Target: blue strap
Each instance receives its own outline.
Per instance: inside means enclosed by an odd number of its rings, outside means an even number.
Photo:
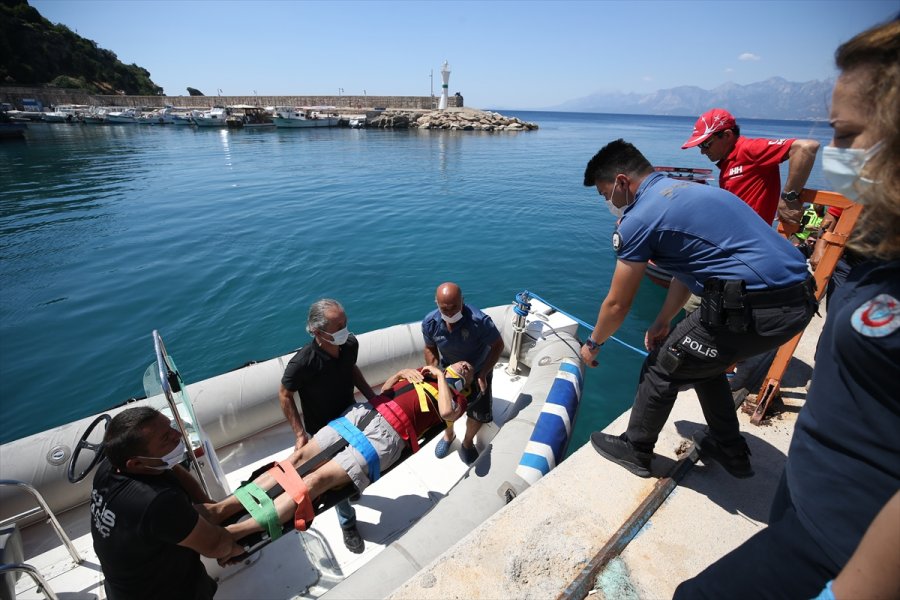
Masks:
[[[375,449],[363,433],[345,417],[340,417],[328,423],[336,432],[361,454],[367,463],[369,480],[373,483],[379,479],[380,475],[380,460]]]

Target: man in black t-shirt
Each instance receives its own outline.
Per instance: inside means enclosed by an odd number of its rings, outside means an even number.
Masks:
[[[321,299],[312,304],[309,310],[306,329],[314,339],[297,352],[287,365],[281,383],[279,399],[282,410],[296,437],[295,449],[301,449],[317,431],[341,415],[354,401],[354,386],[369,400],[375,395],[356,363],[359,345],[355,337],[349,333],[345,311],[340,303],[332,299]],[[335,505],[345,544],[351,552],[360,553],[364,550],[364,542],[357,529],[355,511],[347,499]],[[301,411],[296,407],[295,393],[300,400]]]
[[[185,448],[180,433],[171,427],[169,419],[149,406],[124,410],[112,419],[104,437],[104,459],[94,476],[90,507],[93,544],[104,574],[107,598],[133,600],[171,598],[206,600],[213,598],[217,587],[200,560],[200,555],[225,560],[244,552],[225,529],[211,523],[197,512],[191,502],[210,502],[195,479],[178,463],[184,458]]]

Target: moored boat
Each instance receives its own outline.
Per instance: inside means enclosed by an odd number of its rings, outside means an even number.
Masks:
[[[315,598],[330,593],[339,597],[372,584],[372,572],[381,572],[403,548],[415,548],[416,558],[424,565],[543,476],[563,459],[580,400],[582,369],[578,356],[577,322],[548,305],[520,294],[516,304],[485,309],[499,327],[507,350],[493,374],[494,422],[483,426],[475,440],[482,454],[470,468],[454,453],[442,460],[433,455],[437,440],[422,439],[423,447],[363,491],[357,505],[359,528],[366,541],[366,550],[357,556],[344,549],[338,524],[331,510],[317,516],[307,532],[293,532],[253,552],[242,565],[221,568],[212,561],[205,561],[210,574],[218,579],[220,597]],[[144,382],[149,397],[127,405],[149,404],[179,417],[182,432],[195,452],[191,464],[215,499],[230,492],[257,467],[288,455],[295,439],[280,410],[277,393],[283,369],[291,353],[191,384],[184,383],[160,337],[153,333],[158,360],[145,372]],[[28,483],[41,493],[63,529],[74,538],[72,555],[44,523],[26,524],[37,519],[32,499],[20,491],[22,486],[0,487],[0,518],[16,521],[27,548],[37,549],[21,558],[43,575],[47,587],[58,594],[103,590],[102,576],[90,542],[88,501],[90,477],[71,485],[66,473],[81,473],[102,433],[100,429],[83,438],[89,424],[103,419],[92,416],[3,445],[0,478]],[[419,321],[361,334],[358,364],[370,383],[381,383],[399,369],[421,365],[424,345]],[[25,576],[15,588],[20,598],[34,596],[37,587]],[[454,423],[460,438],[465,426],[464,418]],[[79,461],[71,461],[72,451],[81,446]],[[121,406],[107,412],[111,415],[126,408]]]
[[[327,113],[327,107],[282,107],[275,107],[275,111],[273,120],[276,127],[281,128],[334,127],[338,125],[338,117]]]
[[[220,106],[216,106],[207,111],[195,111],[193,114],[193,122],[199,127],[226,127],[226,120],[231,113],[228,108]]]
[[[123,110],[107,112],[106,117],[106,122],[110,124],[138,124],[139,112],[132,108],[128,108]]]

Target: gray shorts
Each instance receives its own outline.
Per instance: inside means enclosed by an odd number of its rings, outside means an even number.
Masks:
[[[406,445],[403,440],[381,415],[377,413],[362,432],[374,448],[379,458],[381,470],[387,469],[397,461]],[[332,458],[346,471],[357,490],[361,492],[371,483],[368,476],[368,465],[362,454],[350,445],[349,445]],[[322,450],[342,438],[334,428],[325,425],[313,437]],[[368,403],[358,403],[351,407],[342,415],[355,425],[370,411],[374,410]]]

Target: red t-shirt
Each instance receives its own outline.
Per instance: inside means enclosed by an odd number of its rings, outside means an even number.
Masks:
[[[411,421],[416,432],[420,435],[431,427],[442,421],[438,407],[436,398],[432,398],[426,393],[428,412],[422,411],[418,394],[413,385],[404,379],[400,379],[392,388],[382,393],[383,397],[394,400]],[[451,390],[455,401],[462,405],[464,411],[466,407],[466,397]],[[425,380],[437,389],[437,383],[432,379]]]
[[[730,155],[716,163],[720,170],[719,185],[739,197],[746,203],[767,223],[771,225],[775,217],[781,193],[781,182],[779,164],[787,159],[789,151],[794,139],[781,139],[775,140],[747,138],[740,136]]]

